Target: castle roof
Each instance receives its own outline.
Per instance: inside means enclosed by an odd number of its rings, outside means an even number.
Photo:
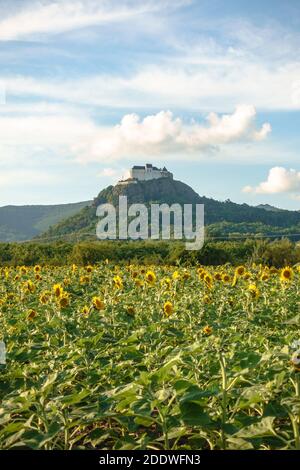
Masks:
[[[160,169],[155,166],[154,166],[151,164],[147,163],[145,166],[135,165],[132,167],[132,169],[137,170],[146,170],[148,168],[156,171],[168,171],[165,166],[163,169],[163,170]]]

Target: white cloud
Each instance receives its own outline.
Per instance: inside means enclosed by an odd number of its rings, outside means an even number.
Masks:
[[[40,171],[35,169],[7,170],[0,169],[0,188],[15,188],[20,185],[27,187],[33,185],[38,186],[42,186],[46,184],[55,184],[61,178],[57,175],[50,174],[44,171]]]
[[[0,116],[0,144],[16,147],[33,146],[46,146],[54,149],[58,146],[71,145],[74,141],[93,136],[97,129],[91,120],[74,116],[55,114],[53,115],[33,116]]]
[[[286,193],[300,192],[300,173],[293,169],[287,169],[283,167],[274,167],[270,169],[270,170],[266,181],[262,182],[256,187],[248,186],[244,187],[242,191],[249,193],[265,194]]]
[[[128,114],[123,117],[120,123],[114,126],[100,126],[86,114],[74,113],[66,107],[64,115],[62,107],[45,107],[45,114],[38,112],[43,110],[43,104],[36,104],[33,110],[37,113],[31,115],[13,114],[17,109],[11,109],[12,113],[7,116],[0,116],[0,143],[3,155],[8,155],[4,149],[17,149],[17,153],[26,155],[26,148],[42,156],[45,151],[49,151],[54,155],[59,155],[63,158],[69,157],[81,162],[97,161],[106,163],[108,159],[117,161],[123,158],[142,158],[155,155],[170,159],[196,159],[208,153],[214,152],[226,146],[241,143],[253,143],[266,137],[271,128],[267,122],[258,130],[255,126],[256,112],[254,107],[250,105],[239,105],[232,114],[225,114],[220,116],[215,113],[209,113],[204,124],[193,121],[186,123],[180,118],[175,118],[170,111],[161,111],[156,114],[147,116],[142,119],[136,114]],[[102,176],[113,176],[113,169],[105,169]]]
[[[31,97],[41,97],[45,99],[80,105],[89,105],[94,107],[105,106],[113,108],[176,108],[196,110],[214,110],[229,111],[238,103],[245,102],[252,103],[256,108],[268,110],[295,110],[300,109],[300,62],[269,65],[263,62],[252,62],[242,58],[233,58],[230,65],[201,65],[190,68],[189,64],[163,63],[159,66],[155,65],[143,66],[129,76],[123,74],[111,76],[109,74],[84,77],[49,80],[23,76],[0,77],[5,86],[8,101],[15,96],[19,99]]]
[[[126,21],[139,15],[157,11],[166,5],[166,1],[160,4],[150,0],[146,2],[137,1],[133,2],[128,1],[121,2],[101,0],[65,0],[49,1],[45,2],[25,2],[22,8],[16,11],[0,21],[0,40],[7,40],[26,39],[47,34],[55,34],[108,23]]]
[[[181,153],[186,157],[186,153],[194,152],[199,153],[208,149],[234,142],[258,140],[264,138],[272,128],[266,123],[259,131],[255,130],[255,120],[256,114],[254,106],[240,105],[232,114],[219,117],[216,113],[210,113],[207,118],[208,125],[202,125],[194,122],[186,124],[179,118],[174,118],[170,111],[162,111],[154,115],[149,115],[142,119],[137,114],[128,114],[123,117],[120,124],[113,127],[105,127],[99,128],[93,137],[73,146],[73,151],[78,154],[79,161],[104,161],[108,158],[117,160],[128,157],[142,158],[148,156],[158,155],[162,157],[169,155]]]

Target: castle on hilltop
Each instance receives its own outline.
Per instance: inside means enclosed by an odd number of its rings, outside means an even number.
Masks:
[[[118,184],[124,184],[137,183],[137,181],[147,181],[155,179],[164,178],[169,178],[173,179],[173,174],[166,169],[166,166],[162,169],[156,167],[149,163],[143,166],[134,165],[129,171],[130,176],[128,179],[119,181]]]

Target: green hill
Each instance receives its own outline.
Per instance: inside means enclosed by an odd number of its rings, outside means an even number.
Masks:
[[[207,233],[220,238],[224,236],[229,237],[239,235],[256,235],[269,234],[274,235],[284,233],[289,234],[291,230],[300,232],[300,213],[296,211],[281,210],[273,211],[244,204],[237,204],[228,200],[221,202],[198,194],[190,187],[182,182],[167,178],[140,182],[135,184],[110,186],[102,190],[94,200],[91,206],[86,207],[71,217],[61,221],[43,233],[42,238],[65,237],[79,239],[89,236],[95,239],[95,227],[97,222],[96,209],[99,204],[110,203],[117,207],[120,194],[128,197],[128,204],[135,203],[145,203],[148,207],[152,203],[204,204],[205,210],[205,222]]]
[[[56,224],[60,221],[69,217],[76,213],[86,206],[91,205],[91,201],[87,201],[78,203],[55,205],[38,205],[16,206],[8,206],[0,207],[0,241],[18,241],[30,239],[45,231],[51,226]]]

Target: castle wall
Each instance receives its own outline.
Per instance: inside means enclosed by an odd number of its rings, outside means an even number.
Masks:
[[[154,170],[151,168],[148,168],[144,169],[132,169],[130,170],[130,174],[131,178],[134,178],[141,181],[146,181],[154,179],[158,179],[164,177],[170,177],[174,176],[171,173],[163,171],[158,170]]]

